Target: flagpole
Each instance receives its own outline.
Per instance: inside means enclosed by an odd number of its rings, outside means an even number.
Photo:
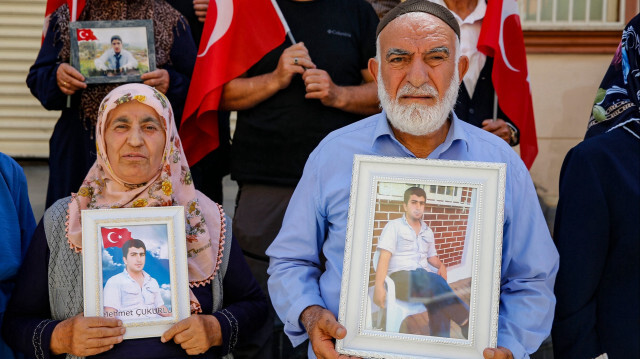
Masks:
[[[71,21],[76,21],[77,19],[77,0],[73,0],[72,3],[71,16]]]
[[[276,1],[277,0],[271,0],[273,6],[276,11],[281,22],[289,39],[292,43],[292,44],[296,44],[296,42],[291,32],[287,22],[282,13]]]
[[[494,89],[494,95],[493,112],[493,119],[494,123],[497,119],[498,109],[498,98],[497,94]]]
[[[77,17],[77,0],[72,0],[72,9],[70,9],[71,11],[71,22],[76,21]],[[71,107],[71,95],[69,95],[67,96],[66,107],[69,108]]]

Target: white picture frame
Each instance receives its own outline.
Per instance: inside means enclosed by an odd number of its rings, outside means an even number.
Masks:
[[[123,339],[158,337],[177,322],[190,316],[190,308],[186,248],[184,207],[180,206],[161,207],[82,210],[84,315],[115,317],[120,318],[127,329]],[[122,245],[130,238],[141,240],[145,245],[145,249],[140,251],[144,253],[145,259],[142,263],[145,276],[143,285],[135,284],[128,274],[128,265],[124,262]],[[150,297],[155,304],[142,306],[134,303],[132,298],[126,305],[123,298],[119,305],[114,305],[114,293],[120,293],[138,288],[146,303]],[[108,283],[108,287],[105,300],[105,287]],[[135,299],[135,293],[127,295]],[[127,252],[135,252],[128,248]],[[130,258],[130,266],[134,265]]]
[[[336,349],[339,353],[366,358],[380,358],[481,359],[483,349],[497,346],[497,338],[506,170],[506,164],[495,163],[397,158],[357,155],[354,158],[338,321],[347,328],[346,338],[336,341]],[[433,230],[438,256],[448,268],[448,284],[455,296],[468,305],[468,335],[464,337],[461,330],[455,333],[456,322],[450,321],[449,337],[431,335],[431,327],[426,334],[423,318],[429,318],[427,305],[432,305],[433,299],[418,298],[407,295],[406,302],[392,301],[388,275],[385,279],[386,300],[384,309],[377,307],[372,298],[375,285],[375,262],[379,256],[375,241],[380,238],[383,229],[390,221],[411,214],[403,214],[404,193],[408,187],[422,187],[427,195],[422,221]],[[436,215],[440,212],[451,213],[452,220],[444,221]],[[456,250],[446,253],[454,245],[445,242],[458,243]],[[469,293],[464,301],[461,293]],[[393,307],[399,303],[406,307]]]

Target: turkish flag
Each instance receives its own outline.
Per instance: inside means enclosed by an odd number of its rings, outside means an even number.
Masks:
[[[96,41],[97,39],[91,29],[77,29],[77,37],[78,41]]]
[[[183,146],[189,165],[195,164],[219,145],[217,113],[223,85],[244,73],[270,51],[283,43],[288,28],[274,0],[217,0],[210,1],[199,50],[187,97],[179,131]]]
[[[516,125],[520,131],[520,149],[521,157],[526,166],[530,168],[536,157],[538,152],[537,140],[529,79],[528,75],[525,49],[516,0],[488,0],[486,13],[483,21],[477,48],[486,55],[494,58],[492,73],[492,81],[502,110]]]
[[[126,241],[131,239],[131,233],[128,229],[124,228],[110,228],[102,227],[101,230],[103,245],[104,248],[116,247],[121,248]]]
[[[49,25],[49,21],[52,13],[56,11],[58,8],[64,4],[68,5],[70,13],[70,21],[76,21],[78,17],[82,12],[86,3],[86,0],[47,0],[45,12],[45,20],[43,29],[42,40],[43,41],[47,31]]]

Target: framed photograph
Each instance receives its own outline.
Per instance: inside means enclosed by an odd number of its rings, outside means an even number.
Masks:
[[[340,301],[339,322],[347,328],[347,337],[336,342],[337,352],[365,358],[382,358],[481,359],[483,349],[497,346],[497,338],[506,164],[494,163],[395,158],[356,155],[354,159]]]
[[[122,320],[126,328],[125,339],[159,336],[174,324],[190,315],[190,309],[184,217],[184,210],[182,206],[165,207],[135,208],[88,210],[82,210],[84,312],[86,316],[114,317]]]
[[[71,65],[75,68],[84,76],[87,84],[110,83],[141,82],[140,74],[156,70],[153,24],[152,20],[121,20],[117,21],[78,21],[70,23],[71,41]]]

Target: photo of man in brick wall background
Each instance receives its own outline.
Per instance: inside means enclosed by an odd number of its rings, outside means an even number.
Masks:
[[[384,284],[387,275],[394,281],[396,288],[396,299],[415,302],[419,301],[425,305],[428,316],[429,336],[451,337],[450,325],[452,320],[459,325],[463,338],[468,338],[469,306],[458,297],[447,282],[447,268],[438,257],[433,231],[424,221],[425,208],[427,197],[425,190],[419,187],[410,187],[405,191],[403,205],[404,215],[388,222],[383,229],[377,244],[378,258],[375,275],[374,302],[380,308],[386,308],[386,290]],[[437,269],[438,274],[428,271],[428,264]]]

